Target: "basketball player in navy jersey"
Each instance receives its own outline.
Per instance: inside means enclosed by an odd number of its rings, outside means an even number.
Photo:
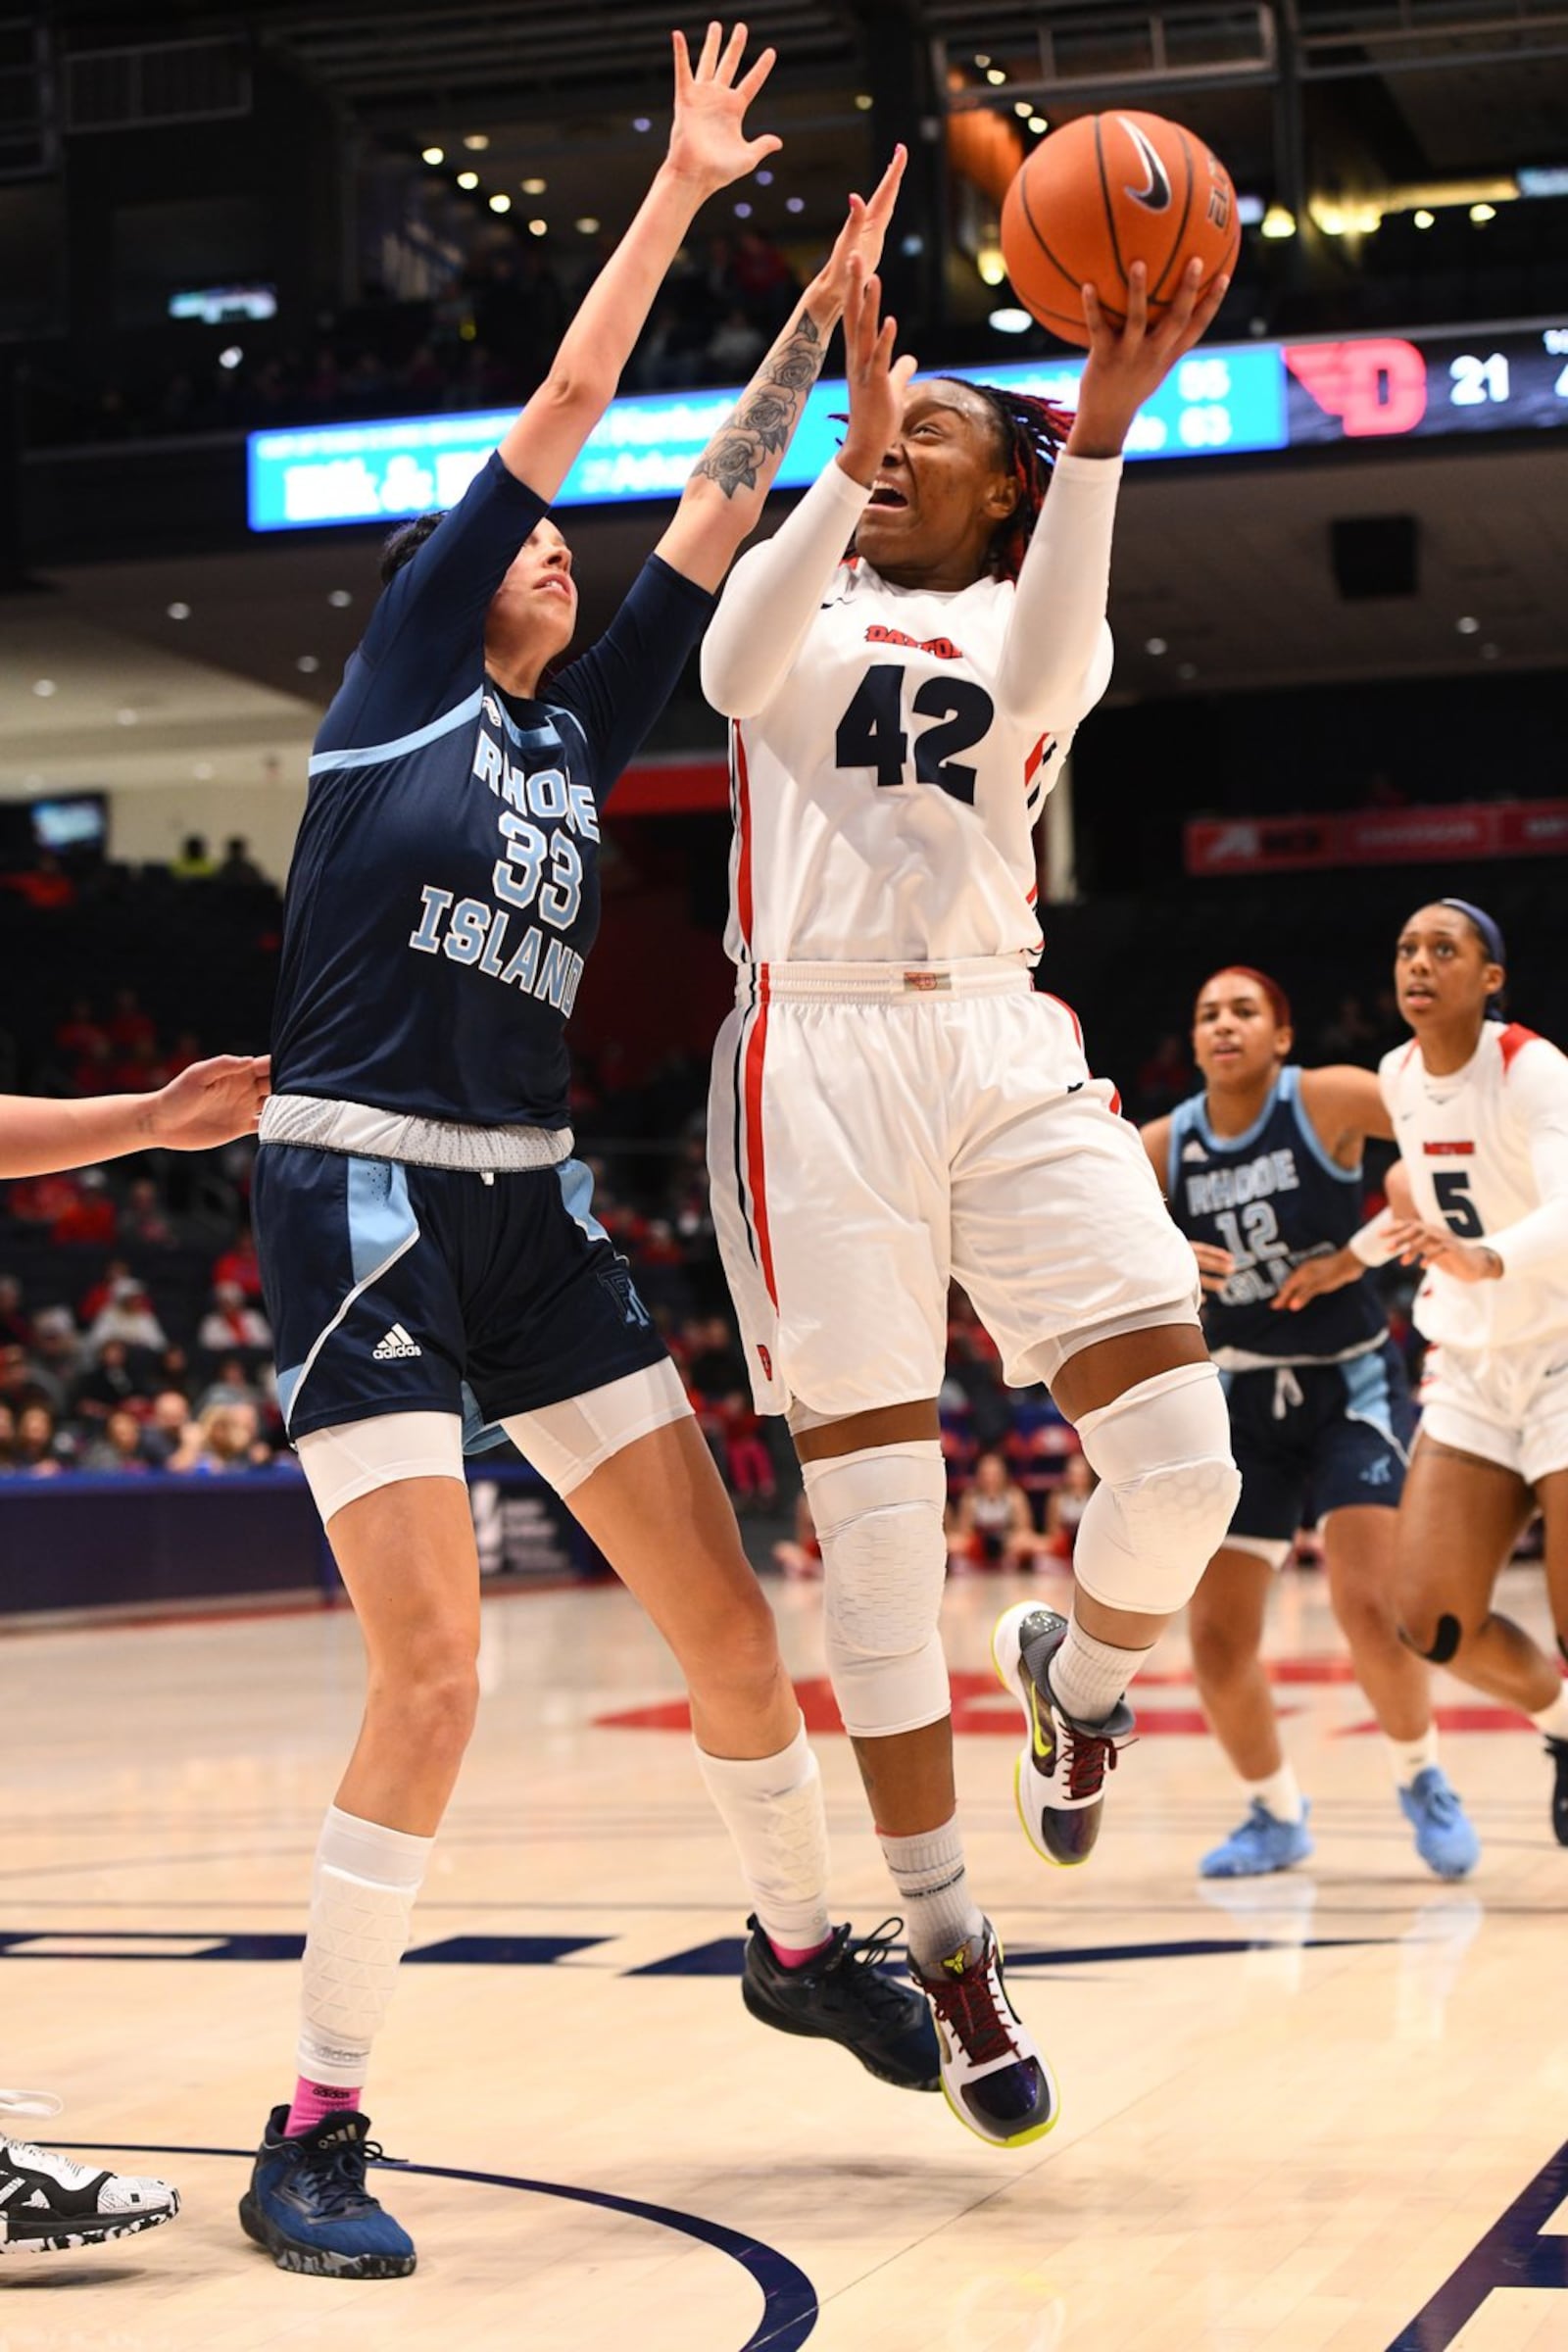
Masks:
[[[72,1101],[0,1096],[0,1179],[24,1179],[146,1151],[213,1149],[255,1132],[268,1089],[267,1058],[224,1056],[193,1064],[166,1087],[149,1095],[100,1097]],[[23,2140],[0,2137],[0,2253],[68,2251],[135,2234],[172,2220],[180,2210],[177,2191],[164,2180],[115,2175]],[[51,2094],[0,2088],[0,2116],[52,2117],[61,2107]]]
[[[369,1668],[364,1726],[316,1853],[295,2095],[271,2113],[240,2218],[282,2268],[356,2278],[404,2275],[416,2264],[410,2237],[368,2192],[361,2084],[475,1710],[479,1578],[463,1470],[464,1429],[502,1428],[564,1498],[668,1642],[687,1678],[701,1771],[735,1840],[756,1911],[743,1989],[749,2009],[782,2030],[841,2040],[872,2071],[910,2088],[935,2089],[939,2056],[924,2008],[827,1920],[821,1789],[767,1607],[744,1555],[729,1503],[661,1338],[591,1206],[590,1172],[571,1156],[565,1026],[599,916],[598,850],[602,800],[669,695],[787,446],[858,266],[875,266],[903,159],[851,220],[737,409],[699,461],[675,515],[602,641],[559,671],[576,617],[571,555],[547,507],[609,402],[660,284],[705,197],[751,171],[780,144],[743,127],[773,53],[741,74],[746,32],[711,26],[694,74],[679,32],[670,148],[632,225],[582,303],[546,380],[452,513],[394,537],[385,591],[319,732],[289,890],[275,1026],[275,1092],[264,1127],[254,1209],[286,1419],[362,1627]]]
[[[1361,1223],[1363,1139],[1393,1133],[1374,1073],[1348,1065],[1302,1070],[1291,1061],[1291,1006],[1277,983],[1250,967],[1226,967],[1203,984],[1194,1008],[1193,1047],[1205,1089],[1143,1129],[1146,1148],[1179,1228],[1191,1239],[1206,1292],[1205,1334],[1225,1384],[1243,1494],[1230,1529],[1189,1604],[1195,1677],[1208,1720],[1251,1799],[1246,1820],[1199,1864],[1204,1878],[1242,1878],[1285,1869],[1313,1852],[1305,1801],[1280,1742],[1277,1716],[1260,1653],[1270,1576],[1287,1558],[1310,1493],[1322,1532],[1331,1602],[1387,1742],[1398,1796],[1421,1857],[1441,1878],[1460,1878],[1475,1866],[1479,1842],[1438,1762],[1427,1666],[1400,1642],[1395,1609],[1396,1522],[1414,1422],[1404,1373],[1378,1296],[1366,1274],[1295,1312],[1280,1311],[1294,1268],[1344,1249]]]

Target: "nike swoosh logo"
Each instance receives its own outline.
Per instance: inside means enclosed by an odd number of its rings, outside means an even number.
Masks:
[[[1172,203],[1171,183],[1162,161],[1147,135],[1127,118],[1118,116],[1117,120],[1135,145],[1148,176],[1142,189],[1127,184],[1124,191],[1146,209],[1155,213],[1167,211]]]
[[[1040,1704],[1038,1690],[1031,1686],[1030,1694],[1030,1707],[1032,1731],[1032,1749],[1035,1760],[1042,1770],[1048,1772],[1052,1769],[1054,1758],[1054,1736],[1049,1738],[1042,1728],[1039,1709]]]

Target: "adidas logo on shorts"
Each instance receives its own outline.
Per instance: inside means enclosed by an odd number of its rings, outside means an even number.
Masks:
[[[394,1324],[372,1350],[372,1360],[419,1357],[423,1351],[400,1324]]]

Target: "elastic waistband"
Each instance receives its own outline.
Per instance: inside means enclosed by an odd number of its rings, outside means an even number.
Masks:
[[[1211,1360],[1220,1371],[1239,1372],[1325,1367],[1348,1363],[1382,1348],[1390,1336],[1386,1327],[1376,1335],[1342,1351],[1327,1355],[1308,1355],[1298,1354],[1265,1355],[1239,1348],[1222,1347],[1211,1349]]]
[[[916,1001],[927,997],[1033,993],[1033,973],[1022,959],[988,957],[938,962],[765,963],[742,969],[737,980],[737,1002],[748,1006],[757,993],[762,1001]]]
[[[525,1126],[474,1127],[345,1102],[286,1094],[271,1097],[264,1106],[259,1133],[262,1144],[289,1145],[477,1174],[554,1168],[570,1156],[574,1142],[570,1129],[554,1131]]]

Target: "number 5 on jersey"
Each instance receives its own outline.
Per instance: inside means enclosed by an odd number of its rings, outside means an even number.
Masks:
[[[996,710],[989,694],[975,681],[959,677],[927,677],[909,699],[913,716],[932,721],[913,736],[913,775],[908,772],[910,742],[904,715],[904,696],[908,673],[900,663],[871,664],[839,723],[835,740],[835,759],[838,768],[873,770],[878,788],[918,784],[935,785],[964,805],[973,806],[977,770],[958,758],[980,742],[992,724]]]

